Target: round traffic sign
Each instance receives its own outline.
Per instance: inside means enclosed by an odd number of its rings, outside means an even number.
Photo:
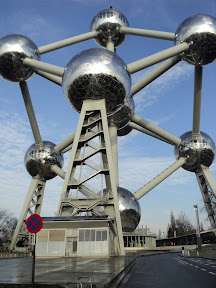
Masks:
[[[43,225],[43,221],[40,215],[36,214],[31,215],[27,220],[26,223],[27,230],[31,233],[36,233],[40,231]]]

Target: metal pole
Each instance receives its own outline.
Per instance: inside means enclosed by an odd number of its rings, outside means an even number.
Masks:
[[[132,35],[148,37],[152,38],[156,38],[166,40],[174,41],[175,39],[175,33],[165,32],[161,31],[157,31],[151,30],[141,29],[129,27],[121,27],[120,30],[121,33]]]
[[[127,67],[128,71],[132,74],[150,66],[169,58],[182,53],[183,52],[189,49],[190,45],[190,44],[184,42],[180,44],[162,51],[147,57],[137,61],[131,63],[127,65]]]
[[[32,262],[32,288],[34,288],[35,273],[35,251],[36,239],[36,235],[32,236],[35,237],[34,240],[32,254],[33,257]]]
[[[179,56],[175,56],[167,60],[161,64],[152,71],[147,75],[140,80],[132,86],[131,91],[130,97],[131,97],[149,84],[169,69],[178,63],[181,59],[182,58],[178,55]]]
[[[113,161],[114,171],[116,179],[116,184],[118,188],[119,185],[119,180],[118,163],[118,151],[117,134],[117,129],[115,125],[111,124],[109,127],[110,140],[111,144],[112,153]]]
[[[58,76],[53,75],[45,72],[39,71],[35,71],[35,73],[52,82],[60,86],[62,85],[62,78]]]
[[[127,125],[130,127],[136,130],[144,133],[155,138],[167,143],[171,145],[175,145],[174,144],[159,136],[140,126],[134,123],[135,122],[131,122]]]
[[[197,239],[198,251],[201,251],[202,249],[202,244],[200,232],[199,216],[198,213],[198,206],[196,205],[192,206],[194,207],[195,218],[196,228]]]
[[[178,169],[183,166],[186,162],[186,158],[180,157],[179,159],[166,169],[161,173],[154,178],[141,188],[134,193],[134,197],[139,200],[142,197],[155,187],[169,176],[175,172]]]
[[[73,44],[81,42],[87,40],[97,37],[97,35],[101,32],[96,31],[92,31],[90,32],[76,36],[66,39],[56,42],[43,46],[39,47],[37,50],[38,53],[41,54],[42,54],[59,49]]]
[[[193,117],[193,128],[192,132],[193,138],[197,138],[200,134],[200,123],[201,105],[202,87],[202,66],[197,66],[195,67],[194,84],[194,98]]]
[[[34,68],[37,70],[42,70],[42,71],[50,73],[54,75],[62,77],[64,73],[64,68],[54,65],[39,61],[34,59],[29,58],[25,58],[22,60],[24,65]]]
[[[23,98],[28,116],[31,127],[36,145],[38,145],[38,146],[42,144],[42,141],[40,133],[35,115],[28,88],[27,83],[24,81],[19,83],[21,90]]]
[[[157,135],[163,138],[174,145],[178,146],[179,145],[180,145],[182,141],[181,138],[179,138],[169,133],[162,129],[147,121],[143,119],[135,114],[131,117],[131,119],[132,121],[144,128],[147,129]]]

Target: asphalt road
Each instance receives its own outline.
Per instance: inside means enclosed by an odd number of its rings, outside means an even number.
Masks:
[[[121,288],[127,288],[131,287],[140,288],[138,287],[147,288],[168,288],[172,287],[177,288],[216,288],[216,260],[210,260],[202,258],[183,258],[180,254],[174,253],[172,254],[167,254],[153,255],[142,257],[139,260],[128,275],[124,278],[122,282],[118,287]]]

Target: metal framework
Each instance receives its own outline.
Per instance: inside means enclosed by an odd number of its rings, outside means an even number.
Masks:
[[[59,215],[77,215],[84,212],[100,215],[101,211],[93,208],[97,206],[103,206],[106,214],[114,219],[118,244],[118,250],[117,254],[124,255],[122,228],[118,203],[117,188],[119,184],[118,173],[118,163],[117,128],[113,123],[107,121],[106,105],[104,100],[84,100],[76,132],[54,147],[54,153],[64,153],[71,150],[71,154],[66,173],[58,165],[52,164],[49,168],[52,172],[64,179],[58,210]],[[127,64],[127,71],[131,74],[161,62],[154,70],[132,86],[130,94],[130,98],[134,97],[138,92],[182,60],[182,55],[190,52],[195,45],[193,41],[188,40],[140,60]],[[40,213],[46,180],[39,175],[33,178],[10,246],[11,251],[22,233],[22,228],[28,213]],[[182,138],[177,137],[134,114],[133,113],[128,124],[128,128],[137,130],[156,138],[180,149],[184,149],[186,145]],[[201,164],[195,171],[200,188],[212,228],[216,227],[216,220],[210,197],[216,197],[216,184],[208,167]],[[62,86],[62,78],[65,72],[65,68],[60,67],[46,63],[28,56],[21,59],[25,67],[31,67],[34,72],[58,85]],[[202,75],[202,65],[195,65],[194,96],[192,142],[200,138],[200,122]],[[188,165],[190,155],[182,154],[173,164],[134,193],[134,197],[138,200],[179,168]],[[103,30],[94,30],[90,32],[53,43],[38,48],[36,52],[40,55],[83,41],[99,37]],[[29,120],[37,147],[43,145],[30,97],[26,81],[22,79],[19,82]],[[125,36],[127,34],[161,39],[171,41],[176,40],[176,34],[165,32],[117,26],[115,32]],[[94,192],[86,182],[97,176],[101,179],[99,190]],[[105,46],[109,50],[115,52],[118,45],[110,37]],[[94,172],[87,176],[83,177],[83,171],[87,165]],[[99,167],[89,160],[97,155],[101,161]],[[94,137],[98,139],[96,144],[91,142]],[[109,193],[104,193],[104,187]],[[90,153],[85,152],[90,149]]]

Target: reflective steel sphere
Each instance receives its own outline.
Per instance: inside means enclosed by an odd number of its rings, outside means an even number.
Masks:
[[[54,151],[54,147],[57,146],[53,143],[48,141],[44,141],[41,147],[38,147],[34,144],[29,147],[25,155],[24,162],[25,162],[25,166],[30,175],[34,177],[34,176],[39,175],[45,179],[46,180],[53,179],[56,175],[56,174],[50,170],[50,166],[55,164],[62,168],[63,166],[64,159],[62,153],[57,153]]]
[[[125,128],[119,129],[117,131],[117,135],[120,136],[125,136],[129,134],[133,129],[134,128],[132,128],[128,125],[124,127]]]
[[[181,167],[185,169],[192,172],[196,172],[200,169],[200,165],[205,165],[203,166],[209,167],[212,163],[214,161],[215,153],[215,145],[213,141],[210,136],[203,132],[200,132],[200,136],[197,140],[193,139],[191,131],[188,131],[179,137],[183,140],[183,144],[180,145],[175,147],[174,151],[176,159],[180,157],[188,157],[188,159],[186,163]]]
[[[99,48],[94,48],[82,52],[73,57],[66,67],[63,77],[62,87],[66,98],[75,110],[79,112],[81,111],[83,100],[94,100],[105,99],[106,104],[107,114],[111,114],[120,109],[128,97],[130,92],[131,84],[131,78],[126,65],[120,57],[114,53],[105,49]]]
[[[130,123],[131,118],[134,113],[135,107],[134,101],[132,98],[128,98],[128,99],[125,103],[121,108],[121,109],[114,114],[110,117],[109,116],[108,121],[113,123],[117,128],[117,129],[121,129],[128,125],[129,121]]]
[[[210,63],[214,61],[216,57],[216,18],[208,15],[201,14],[197,14],[188,18],[181,23],[176,32],[175,44],[179,44],[182,42],[186,42],[188,43],[192,41],[193,43],[190,47],[190,49],[182,54],[182,59],[189,63],[196,65],[205,65]]]
[[[113,42],[115,47],[116,47],[122,44],[126,38],[125,34],[120,32],[120,27],[128,27],[129,25],[128,21],[124,15],[120,12],[112,8],[111,9],[107,9],[100,12],[93,18],[90,29],[92,30],[101,31],[101,33],[99,34],[95,40],[100,46],[106,47],[107,43],[111,40]]]
[[[22,59],[28,57],[39,60],[40,56],[37,52],[37,46],[28,38],[21,35],[13,34],[4,37],[0,39],[0,75],[7,80],[14,82],[20,82],[26,80],[32,76],[34,72],[33,68],[28,67],[23,64]]]
[[[131,192],[126,189],[121,187],[117,187],[118,199],[119,208],[122,226],[122,231],[125,232],[132,232],[135,230],[139,223],[141,216],[141,209],[138,200],[134,198],[134,196]],[[107,190],[108,189],[104,189],[104,194],[106,194]],[[99,211],[101,211],[101,209],[99,206]]]

